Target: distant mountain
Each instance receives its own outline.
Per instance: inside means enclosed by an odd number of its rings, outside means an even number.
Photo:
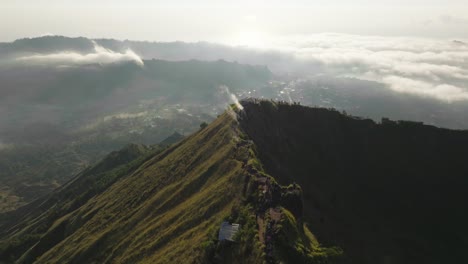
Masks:
[[[453,40],[452,43],[456,45],[465,46],[467,46],[468,44],[462,41],[458,40]]]
[[[174,132],[174,133],[164,140],[159,143],[159,145],[161,145],[168,146],[174,144],[178,142],[184,138],[185,137],[177,132]]]
[[[73,52],[98,58],[102,55],[94,49],[96,45],[122,56],[130,49],[138,59],[142,59],[146,64],[153,59],[179,62],[194,60],[205,61],[220,61],[254,65],[265,65],[270,71],[269,84],[262,83],[255,86],[247,80],[248,85],[242,84],[236,87],[236,96],[241,97],[254,97],[289,101],[299,101],[304,105],[313,106],[332,107],[356,115],[370,117],[378,121],[382,117],[419,121],[442,127],[457,129],[468,129],[467,105],[465,101],[454,101],[450,103],[428,97],[397,92],[378,82],[328,75],[315,64],[300,60],[289,54],[265,50],[259,50],[202,42],[193,43],[177,42],[156,42],[104,39],[71,38],[60,36],[46,36],[44,37],[18,40],[11,43],[0,43],[0,57],[18,58],[19,57]],[[67,102],[72,102],[73,96],[87,96],[91,93],[97,97],[111,94],[123,89],[118,101],[120,105],[128,104],[128,96],[133,99],[139,96],[154,96],[147,89],[154,86],[151,69],[138,70],[135,64],[117,67],[113,64],[103,64],[95,69],[97,65],[81,65],[70,72],[63,69],[71,66],[61,66],[59,72],[63,71],[72,76],[62,81],[60,76],[56,81],[57,70],[38,70],[30,63],[26,63],[27,67],[10,70],[0,69],[0,79],[4,83],[21,76],[21,84],[35,85],[39,81],[40,87],[52,81],[52,85],[69,86],[74,90],[70,93]],[[107,106],[101,105],[93,110],[113,112],[116,106],[115,102]],[[129,95],[125,93],[129,87],[138,90]],[[180,103],[184,105],[193,94],[189,94]],[[46,108],[42,106],[39,110],[56,111],[54,107]],[[239,76],[237,71],[235,80],[253,75]],[[453,45],[465,45],[460,41],[454,40]],[[134,72],[149,73],[135,77]],[[78,93],[83,85],[90,87]],[[62,99],[67,99],[60,91],[56,96],[64,96]],[[351,69],[343,75],[352,75]],[[6,58],[0,66],[8,64]],[[104,65],[114,65],[109,70]],[[15,87],[19,81],[13,81]],[[463,81],[458,86],[464,87]],[[100,87],[96,92],[93,87]],[[60,99],[54,95],[52,99]],[[112,83],[106,78],[111,78]],[[75,85],[69,84],[76,81]]]
[[[92,52],[94,49],[93,43],[89,39],[81,37],[79,38],[71,38],[60,36],[43,36],[45,37],[32,38],[28,38],[20,39],[10,43],[0,43],[0,58],[11,58],[15,57],[19,55],[23,55],[43,53],[53,53],[65,51],[74,51],[78,52],[87,53]]]
[[[233,61],[240,55],[245,60],[244,63],[255,64],[267,64],[253,61],[259,57],[249,58],[253,55],[250,51],[224,45],[205,42],[188,43],[179,41],[175,42],[157,42],[105,39],[90,39],[82,37],[73,38],[61,36],[43,36],[45,37],[29,38],[20,39],[10,43],[0,43],[0,57],[10,57],[14,55],[48,54],[52,53],[65,52],[91,53],[95,51],[93,41],[97,44],[107,49],[117,52],[124,52],[129,49],[133,51],[145,60],[157,59],[174,61],[197,60],[201,60],[210,61],[222,59]],[[264,56],[265,62],[270,62],[267,56]]]
[[[16,211],[0,215],[0,256],[2,261],[16,261],[20,263],[108,263],[112,262],[131,263],[149,262],[156,263],[369,263],[463,263],[468,260],[464,252],[468,242],[466,192],[468,169],[465,158],[468,154],[468,131],[441,129],[416,122],[384,120],[380,123],[347,115],[334,110],[306,107],[296,104],[251,99],[242,102],[243,109],[229,110],[208,126],[161,152],[136,145],[112,154],[94,167],[83,172],[56,192]],[[219,227],[224,222],[240,224],[239,232],[234,237],[235,243],[218,240]]]
[[[61,68],[50,66],[17,66],[10,68],[0,69],[0,81],[6,85],[0,92],[2,109],[0,116],[2,123],[0,129],[12,123],[17,127],[25,124],[46,122],[53,124],[59,123],[65,127],[74,127],[89,123],[100,117],[111,116],[125,111],[146,110],[142,106],[152,104],[158,107],[178,104],[182,109],[201,104],[211,106],[206,112],[213,115],[218,114],[212,108],[224,103],[219,97],[219,86],[223,85],[228,86],[233,93],[264,86],[272,77],[272,73],[265,66],[255,66],[219,61],[206,62],[193,60],[180,62],[174,62],[158,60],[147,60],[143,68],[132,63],[127,63],[108,65],[85,65],[77,67]]]
[[[173,62],[158,60],[147,60],[143,68],[130,62],[108,65],[95,64],[64,68],[47,65],[16,66],[4,68],[0,67],[0,82],[2,86],[0,93],[0,143],[9,147],[0,148],[0,212],[14,209],[47,193],[61,185],[86,167],[91,165],[108,153],[130,143],[155,144],[165,139],[175,131],[184,134],[189,134],[197,130],[201,122],[210,122],[221,112],[230,100],[230,95],[220,86],[226,86],[234,93],[244,89],[251,89],[265,85],[271,77],[271,72],[266,67],[245,65],[223,61],[204,62],[194,61]],[[40,41],[51,41],[57,38],[45,39],[32,40],[32,45],[50,47]],[[58,38],[66,46],[75,41],[80,42],[84,39]]]

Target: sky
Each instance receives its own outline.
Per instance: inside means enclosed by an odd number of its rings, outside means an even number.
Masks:
[[[78,1],[66,0],[0,0],[0,41],[12,41],[19,38],[40,36],[53,34],[58,35],[157,41],[206,41],[233,44],[262,44],[268,42],[273,38],[331,32],[358,35],[403,36],[434,38],[454,38],[468,39],[468,1],[464,0],[405,0],[381,0],[377,1],[365,0],[319,0],[315,1],[303,0],[278,1],[250,0],[227,1],[219,0],[201,0],[197,1],[181,0],[162,1],[154,0],[82,0]]]

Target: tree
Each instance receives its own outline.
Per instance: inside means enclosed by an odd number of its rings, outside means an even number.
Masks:
[[[209,125],[205,122],[204,122],[200,124],[200,129],[203,129]]]

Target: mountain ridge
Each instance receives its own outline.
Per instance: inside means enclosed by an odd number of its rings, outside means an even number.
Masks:
[[[203,155],[202,147],[197,151],[203,156],[191,155],[198,152],[190,147],[190,152],[183,154],[184,150],[179,149],[186,143],[197,144],[196,139],[192,136],[173,146],[142,164],[134,173],[124,176],[108,190],[98,196],[102,195],[101,200],[111,199],[109,201],[116,199],[111,197],[118,193],[125,192],[125,196],[120,195],[122,201],[114,201],[109,204],[101,202],[97,208],[102,208],[97,211],[94,204],[89,204],[94,198],[90,200],[73,213],[66,215],[52,225],[39,241],[20,258],[19,263],[30,263],[39,256],[38,262],[62,261],[57,257],[65,258],[72,262],[80,263],[80,259],[84,257],[92,259],[94,254],[101,254],[91,250],[95,247],[109,236],[139,237],[138,233],[134,229],[140,230],[151,222],[147,215],[157,212],[166,216],[154,216],[167,226],[161,226],[161,222],[156,226],[154,232],[159,228],[171,228],[170,220],[173,224],[180,222],[188,224],[180,214],[184,215],[184,211],[179,211],[182,201],[188,202],[184,197],[194,202],[200,203],[201,208],[205,213],[196,213],[195,223],[208,227],[203,219],[205,215],[217,214],[230,211],[225,207],[234,202],[230,199],[218,199],[217,195],[221,195],[218,189],[212,193],[215,204],[206,203],[210,201],[209,196],[198,192],[212,174],[223,167],[235,169],[230,173],[235,173],[242,168],[233,160],[223,158],[233,154],[232,145],[227,143],[231,140],[231,128],[218,121],[218,125],[214,124],[212,129],[206,129],[200,132],[211,139],[212,144],[216,145],[224,142],[220,153],[217,148],[210,148],[221,155],[217,162],[209,155]],[[133,253],[128,256],[116,252],[112,253],[118,248],[125,251],[127,246],[132,247],[130,240],[125,240],[129,242],[126,247],[119,246],[105,250],[106,254],[97,256],[115,259],[126,262],[142,261],[145,255]],[[112,221],[101,217],[110,209],[113,215],[119,219],[118,223],[113,223],[112,226],[121,226],[113,231],[99,229],[101,225],[92,221]],[[102,235],[96,242],[89,245],[81,243],[87,240],[86,233],[90,231],[80,232],[72,229],[91,228],[93,233]],[[190,165],[194,161],[199,164],[198,159],[203,159],[210,159],[208,164],[202,165],[204,167],[194,167]],[[212,179],[217,186],[221,183],[228,183],[229,179],[234,180],[231,175],[218,180]],[[239,192],[233,187],[231,190],[225,189],[224,195],[231,193],[228,197],[235,197]],[[188,231],[183,224],[177,229],[169,232],[176,232],[176,234],[181,235]],[[166,172],[156,177],[148,173],[152,168]],[[187,164],[186,168],[180,164],[170,164],[175,155],[180,158],[176,159]],[[58,255],[53,251],[49,252],[50,246],[56,245],[63,254]],[[194,179],[183,181],[179,178],[186,173]],[[132,204],[138,207],[135,215],[127,215],[129,211],[135,210]],[[184,194],[177,198],[173,195],[180,193],[177,189],[184,190]],[[213,137],[213,133],[222,129],[221,136]],[[198,254],[190,257],[183,253],[186,258],[203,257]],[[134,243],[141,243],[147,239],[139,238]],[[71,244],[58,243],[64,238]],[[73,246],[71,241],[80,242],[78,247]],[[212,211],[211,206],[219,207],[219,211]],[[204,233],[208,232],[206,228],[196,231]],[[78,240],[70,240],[75,236],[83,237]],[[84,222],[73,228],[77,221]],[[85,224],[90,221],[98,226]],[[155,206],[154,212],[147,206]],[[161,243],[156,239],[154,247]],[[162,241],[167,241],[163,234]],[[98,258],[98,262],[106,260]],[[137,223],[144,219],[143,224]],[[200,243],[191,245],[197,247]],[[176,178],[168,177],[173,174]],[[142,203],[149,203],[145,207]],[[192,213],[193,209],[186,209]],[[138,252],[144,251],[141,247]],[[177,252],[171,252],[171,256]],[[188,170],[195,170],[194,173]],[[227,120],[225,116],[222,120]],[[88,220],[78,220],[83,218]],[[132,225],[132,230],[128,229]],[[65,229],[70,229],[67,233]],[[110,192],[114,194],[105,194]]]
[[[241,101],[243,111],[234,105],[212,123],[160,153],[149,154],[129,171],[124,171],[118,179],[75,209],[49,220],[44,228],[24,247],[10,244],[17,239],[25,238],[24,233],[33,222],[41,223],[41,217],[21,223],[27,228],[0,236],[0,257],[3,261],[16,259],[18,263],[47,263],[51,262],[86,263],[171,263],[175,262],[208,263],[272,263],[279,261],[290,263],[442,263],[446,261],[463,261],[464,235],[468,230],[463,226],[467,216],[459,213],[464,207],[467,166],[463,163],[468,142],[468,131],[454,131],[405,121],[395,122],[388,120],[380,124],[373,121],[354,117],[329,109],[304,107],[297,104],[252,99]],[[241,224],[240,230],[233,244],[217,241],[217,234],[222,221]],[[427,218],[434,210],[438,210],[440,216]],[[440,175],[448,167],[448,176]],[[8,256],[5,249],[16,253]],[[437,157],[439,163],[432,162]]]

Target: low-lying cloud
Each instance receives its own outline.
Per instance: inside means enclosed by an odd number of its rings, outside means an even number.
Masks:
[[[218,91],[224,96],[226,96],[227,100],[227,102],[234,104],[239,110],[243,110],[244,109],[242,105],[240,103],[236,95],[235,94],[230,92],[229,87],[225,85],[222,85],[218,87]]]
[[[376,81],[385,84],[388,88],[398,92],[430,97],[449,102],[468,100],[468,46],[465,40],[443,40],[395,37],[363,36],[339,34],[318,34],[305,37],[296,37],[278,41],[270,50],[278,50],[284,54],[289,54],[295,63],[302,66],[302,70],[308,74],[312,75],[326,74],[343,77],[351,77],[366,80]]]
[[[103,47],[93,41],[94,47],[94,53],[82,54],[75,52],[61,52],[49,54],[37,54],[16,58],[16,61],[37,64],[56,65],[61,66],[76,65],[99,64],[108,64],[124,62],[133,62],[141,66],[144,66],[143,59],[130,49],[127,49],[124,53],[119,53]]]
[[[14,145],[12,144],[1,143],[3,142],[1,140],[0,142],[0,151],[5,150],[7,150],[13,148]]]
[[[104,121],[107,121],[115,119],[129,119],[143,117],[149,114],[148,113],[147,111],[141,111],[143,112],[133,113],[121,113],[113,115],[109,115],[104,117]]]

